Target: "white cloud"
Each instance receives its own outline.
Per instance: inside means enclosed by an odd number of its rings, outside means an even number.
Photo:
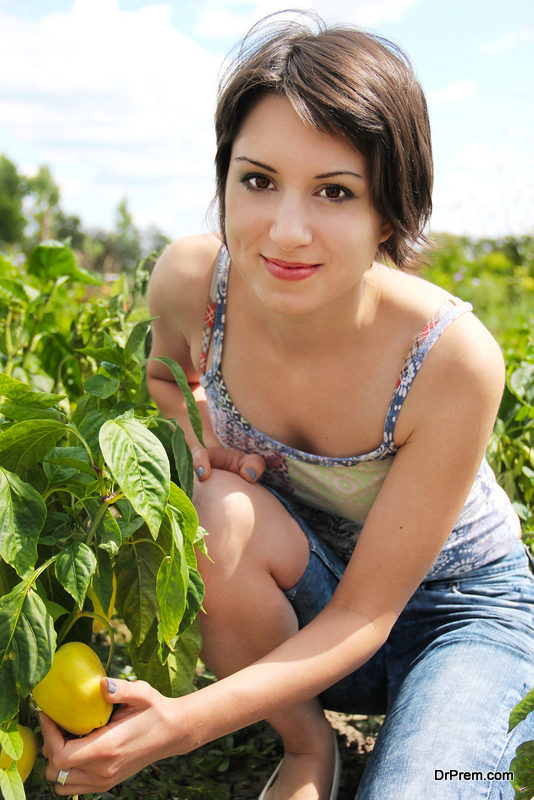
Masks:
[[[242,35],[256,22],[263,17],[280,10],[280,3],[272,0],[203,0],[197,7],[196,31],[200,36],[208,38],[218,38],[227,36],[236,38]],[[341,0],[312,0],[308,3],[289,3],[290,8],[294,10],[314,10],[329,22],[343,22],[363,26],[372,26],[387,20],[396,20],[402,17],[405,12],[417,4],[417,0]]]
[[[427,97],[429,104],[435,106],[454,102],[472,97],[478,92],[478,85],[476,81],[469,79],[457,79],[447,84],[439,89],[431,90],[427,93]]]
[[[219,61],[171,24],[168,5],[147,6],[135,12],[120,12],[116,0],[75,0],[67,13],[54,13],[37,20],[20,19],[0,11],[0,127],[19,143],[39,153],[40,162],[51,163],[53,174],[63,187],[64,206],[69,202],[69,188],[84,186],[89,195],[102,190],[102,205],[126,195],[132,200],[132,206],[142,209],[148,184],[157,191],[158,184],[176,187],[182,176],[197,177],[199,186],[210,186],[209,196],[198,191],[190,193],[190,204],[205,207],[210,197],[213,150],[212,119]],[[157,213],[151,220],[161,225]]]
[[[534,27],[528,27],[522,30],[510,33],[504,35],[495,41],[483,47],[482,51],[489,55],[501,55],[501,54],[511,50],[521,44],[530,42],[534,40]]]
[[[474,236],[491,237],[507,234],[521,235],[532,230],[532,210],[534,206],[534,159],[525,157],[526,153],[534,153],[534,140],[531,134],[527,142],[519,131],[510,129],[494,140],[469,141],[450,157],[436,163],[434,202],[433,229],[462,233]]]
[[[204,48],[185,32],[185,11],[178,10],[178,23],[171,15],[172,0],[126,12],[119,9],[117,0],[68,0],[68,11],[34,18],[18,18],[13,10],[19,2],[0,0],[0,146],[25,174],[46,162],[61,187],[63,209],[80,216],[84,224],[110,228],[118,201],[125,195],[138,225],[156,224],[172,237],[200,230],[213,193],[213,123],[214,97],[221,56],[209,52],[237,40],[259,17],[281,7],[268,0],[198,0],[195,7],[196,23],[203,36],[216,35]],[[484,77],[473,73],[480,81],[466,79],[436,86],[428,95],[435,121],[436,182],[434,228],[485,235],[532,230],[532,210],[534,206],[534,170],[531,125],[524,123],[529,96],[527,87],[507,114],[512,133],[499,133],[499,120],[487,118],[465,99],[483,97],[487,86]],[[367,27],[398,18],[416,5],[417,0],[309,0],[302,8],[315,7],[328,22],[346,22]],[[532,29],[492,44],[496,52],[532,36]],[[463,142],[463,149],[455,151],[453,141]],[[456,117],[452,103],[461,103]],[[471,135],[484,141],[464,141]],[[175,0],[174,9],[182,9],[181,1]],[[473,114],[480,124],[476,129],[472,123]]]

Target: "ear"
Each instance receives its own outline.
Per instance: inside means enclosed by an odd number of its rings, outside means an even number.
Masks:
[[[388,220],[384,219],[381,226],[380,231],[379,242],[382,243],[386,241],[393,233],[393,227]]]

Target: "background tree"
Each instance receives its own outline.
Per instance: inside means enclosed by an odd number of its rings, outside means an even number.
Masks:
[[[22,203],[25,189],[25,179],[18,172],[16,166],[4,155],[0,155],[0,243],[12,244],[18,242],[22,238],[26,224]]]
[[[35,176],[27,178],[27,188],[26,192],[28,207],[28,213],[34,223],[33,244],[37,244],[52,238],[53,234],[54,216],[59,210],[60,190],[58,185],[54,180],[48,166],[42,165]]]
[[[116,216],[115,237],[114,248],[116,260],[126,272],[133,272],[137,263],[142,255],[142,250],[139,231],[135,225],[131,214],[129,210],[126,198],[123,198],[117,207]]]
[[[41,165],[35,175],[29,176],[19,173],[15,164],[4,155],[0,155],[0,251],[8,249],[28,255],[35,246],[47,240],[54,239],[68,244],[74,251],[85,269],[110,277],[123,273],[133,275],[138,262],[149,254],[161,251],[170,241],[155,225],[151,225],[145,230],[141,230],[136,226],[126,198],[122,199],[116,209],[113,230],[106,230],[101,228],[85,229],[79,216],[65,212],[60,205],[60,189],[47,165]]]
[[[77,252],[83,249],[87,234],[82,230],[80,216],[66,214],[60,207],[54,215],[53,224],[53,237],[61,241],[68,241],[70,247]]]

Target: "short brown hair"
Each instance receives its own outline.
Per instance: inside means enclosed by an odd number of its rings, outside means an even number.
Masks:
[[[370,173],[371,195],[375,208],[392,226],[392,234],[377,251],[402,269],[418,267],[421,259],[418,246],[428,242],[423,230],[431,214],[433,170],[430,131],[426,100],[408,58],[400,48],[386,39],[359,29],[342,27],[328,27],[319,17],[303,12],[300,19],[280,22],[276,14],[255,25],[244,39],[236,58],[220,82],[215,119],[216,137],[216,192],[221,230],[224,236],[225,218],[225,189],[232,145],[244,119],[258,99],[268,92],[286,96],[303,121],[322,131],[341,134],[348,138],[367,159]]]

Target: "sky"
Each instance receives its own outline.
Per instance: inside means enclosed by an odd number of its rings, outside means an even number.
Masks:
[[[26,175],[34,174],[40,165],[47,164],[60,187],[62,210],[80,217],[84,228],[113,228],[117,206],[124,197],[139,228],[155,226],[172,239],[214,228],[207,213],[214,192],[214,152],[213,115],[218,77],[227,53],[259,18],[287,7],[268,0],[0,0],[0,150]],[[408,53],[429,102],[435,166],[434,211],[430,229],[475,237],[534,234],[534,2],[530,0],[312,0],[308,3],[290,3],[291,8],[317,10],[327,22],[360,26],[396,42]]]

